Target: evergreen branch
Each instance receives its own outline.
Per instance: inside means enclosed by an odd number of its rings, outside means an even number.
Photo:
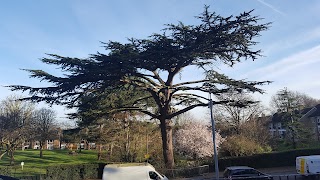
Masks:
[[[199,95],[190,93],[181,93],[173,95],[173,98],[176,99],[183,98],[187,98],[191,97],[198,98],[209,101],[209,99]]]
[[[176,84],[175,84],[172,86],[173,88],[185,85],[195,84],[207,82],[211,82],[209,81],[211,80],[205,79],[201,80],[193,81],[184,82]]]
[[[159,117],[153,113],[151,113],[151,112],[141,108],[137,107],[122,107],[120,108],[114,109],[108,112],[108,113],[113,114],[111,113],[126,111],[138,111],[150,116],[151,117],[156,119]]]
[[[197,107],[201,107],[208,106],[208,103],[199,103],[201,104],[197,104],[191,105],[178,111],[171,114],[166,117],[168,119],[170,119],[176,116],[184,113]]]

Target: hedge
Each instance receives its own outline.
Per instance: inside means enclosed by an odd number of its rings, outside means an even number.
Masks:
[[[57,180],[66,179],[70,180],[89,179],[101,179],[102,177],[103,167],[106,165],[102,163],[98,164],[92,164],[72,165],[63,165],[51,166],[47,168],[46,180]]]
[[[228,157],[219,159],[219,170],[223,171],[226,167],[231,166],[241,166],[239,165],[250,166],[256,168],[265,168],[278,167],[291,166],[295,166],[295,163],[296,157],[300,156],[315,155],[320,154],[320,149],[300,149],[298,150],[293,150],[281,152],[276,152],[260,154],[250,156],[240,157]],[[208,164],[210,165],[210,171],[214,171],[214,163],[212,162]]]
[[[2,166],[4,167],[0,167],[0,174],[3,175],[7,176],[11,176],[12,172],[11,174],[11,166]]]

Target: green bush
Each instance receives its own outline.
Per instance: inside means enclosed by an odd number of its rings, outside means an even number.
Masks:
[[[10,166],[2,166],[4,167],[0,167],[0,168],[1,175],[8,175],[6,176],[10,175],[9,176],[12,174],[11,171],[12,167]]]

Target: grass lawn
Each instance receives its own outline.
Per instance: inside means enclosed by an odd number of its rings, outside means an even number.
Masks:
[[[91,150],[83,150],[79,153],[75,155],[70,155],[68,150],[43,150],[43,158],[39,158],[40,150],[26,150],[22,151],[18,149],[15,153],[15,166],[9,166],[9,158],[6,154],[0,161],[0,168],[7,167],[11,169],[11,174],[16,177],[29,175],[42,174],[46,174],[46,167],[64,164],[74,164],[72,165],[79,164],[91,163],[106,162],[104,161],[97,161],[97,151]],[[22,171],[21,162],[24,162],[23,170]]]

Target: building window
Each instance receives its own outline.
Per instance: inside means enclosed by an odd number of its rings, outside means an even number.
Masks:
[[[278,129],[282,129],[282,127],[281,123],[278,123]]]

